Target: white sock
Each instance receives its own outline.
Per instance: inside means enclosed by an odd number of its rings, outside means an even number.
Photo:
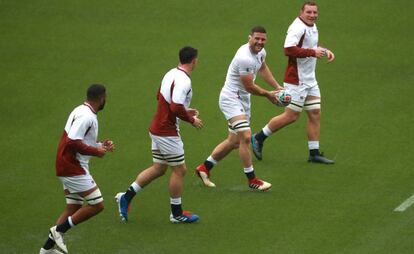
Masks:
[[[134,181],[130,186],[131,188],[132,186],[132,188],[135,192],[136,193],[142,189],[142,187]]]
[[[207,159],[207,161],[211,161],[209,162],[213,163],[213,165],[216,165],[218,162],[210,155]]]
[[[249,166],[251,167],[244,168],[244,173],[249,173],[254,171],[254,170],[253,166]]]
[[[175,198],[170,197],[170,204],[176,205],[180,205],[181,203],[181,197]]]
[[[319,141],[308,141],[308,146],[309,150],[318,149],[319,149]]]
[[[75,225],[72,220],[71,216],[69,216],[68,219],[69,225],[72,227],[76,226]]]
[[[268,136],[272,135],[272,132],[268,126],[267,124],[262,130],[265,135]]]

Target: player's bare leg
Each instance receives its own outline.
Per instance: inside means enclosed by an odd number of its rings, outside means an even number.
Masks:
[[[239,142],[239,153],[240,159],[244,168],[251,167],[252,165],[252,160],[250,152],[251,132],[252,131],[248,130],[246,131],[242,131],[237,133],[237,135]]]
[[[196,175],[198,175],[202,181],[205,186],[209,187],[213,187],[217,186],[210,180],[210,172],[216,163],[226,157],[229,153],[235,149],[238,149],[239,145],[239,141],[237,135],[231,132],[230,131],[227,138],[214,148],[213,152],[205,162],[199,165],[195,171]]]
[[[139,173],[136,178],[134,182],[130,185],[126,192],[120,192],[116,194],[115,199],[118,205],[118,210],[120,217],[123,222],[128,222],[128,213],[131,201],[135,197],[136,193],[140,191],[142,188],[149,184],[154,180],[164,175],[169,165],[154,162],[153,165]]]
[[[56,220],[56,225],[62,224],[62,223],[66,221],[68,217],[72,215],[83,206],[81,205],[71,204],[67,204],[64,211],[62,213],[59,217],[57,221]]]
[[[172,198],[176,198],[181,197],[184,183],[184,177],[186,173],[186,164],[182,164],[177,166],[172,167],[172,171],[169,182],[169,191],[170,195]]]
[[[307,129],[309,152],[310,153],[308,161],[311,162],[326,164],[332,164],[335,162],[325,157],[324,157],[323,153],[321,153],[319,149],[320,131],[320,126],[321,110],[319,109],[308,110],[307,113],[308,116]]]
[[[50,229],[50,234],[49,238],[42,249],[48,250],[56,244],[62,252],[67,253],[67,248],[63,238],[63,234],[67,232],[71,228],[80,223],[85,221],[101,212],[104,208],[102,196],[97,186],[84,192],[76,193],[71,193],[67,190],[65,190],[65,194],[67,199],[76,198],[76,202],[74,204],[70,203],[67,204],[65,209],[58,219],[56,225]],[[82,205],[84,199],[88,204],[85,206]]]
[[[89,205],[89,204],[85,206],[73,204],[67,204],[65,210],[61,215],[57,221],[56,225],[59,225],[65,222],[68,218],[70,215],[72,218],[72,222],[75,226],[76,225],[96,215],[101,212],[104,208],[104,206],[103,201],[99,203],[94,205]],[[82,197],[86,197],[93,192],[99,188],[95,187],[87,191],[81,193],[77,193]]]
[[[269,122],[268,125],[270,129],[273,133],[296,121],[299,117],[300,116],[300,112],[297,112],[289,108],[285,108],[285,111],[281,114],[272,118]]]
[[[296,121],[300,117],[300,112],[297,112],[289,108],[285,108],[285,110],[283,113],[272,118],[264,128],[260,131],[252,136],[251,140],[253,153],[258,160],[262,160],[263,156],[262,151],[265,139],[273,133]]]
[[[173,166],[172,171],[169,182],[169,186],[170,200],[171,208],[170,221],[173,223],[191,223],[196,221],[200,218],[195,214],[191,214],[191,212],[183,211],[181,202],[181,198],[183,190],[184,182],[184,178],[187,169],[185,164],[180,164],[182,165]]]
[[[221,160],[225,157],[232,151],[239,148],[239,140],[236,134],[229,132],[229,134],[227,138],[225,140],[215,147],[211,155],[216,161],[220,161]]]
[[[150,167],[146,169],[139,174],[138,175],[135,181],[137,183],[142,187],[143,187],[149,184],[154,180],[164,175],[165,174],[168,167],[168,165],[164,164],[156,163],[152,163],[154,164]]]
[[[311,141],[316,141],[320,140],[320,109],[314,109],[316,110],[307,111],[308,119],[307,126],[307,130],[308,140]]]

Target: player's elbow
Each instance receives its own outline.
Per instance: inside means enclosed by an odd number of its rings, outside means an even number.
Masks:
[[[254,86],[250,84],[249,85],[245,85],[245,90],[250,93],[252,93],[250,94],[254,93],[255,89],[254,91]]]
[[[284,52],[285,56],[292,57],[296,56],[295,55],[295,47],[287,47],[289,48],[284,48]]]
[[[171,103],[169,107],[172,113],[173,112],[175,114],[179,113],[180,109],[181,108],[177,105],[179,104]]]

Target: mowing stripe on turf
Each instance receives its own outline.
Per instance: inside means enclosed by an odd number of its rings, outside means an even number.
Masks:
[[[393,210],[396,212],[403,212],[409,207],[413,204],[414,204],[414,193],[412,196],[407,199],[396,208]]]

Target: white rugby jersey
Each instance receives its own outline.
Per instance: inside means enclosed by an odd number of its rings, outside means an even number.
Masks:
[[[162,81],[158,94],[158,106],[156,114],[153,119],[150,128],[150,132],[155,135],[162,136],[178,136],[180,119],[177,117],[176,113],[172,112],[170,106],[172,102],[176,104],[181,104],[187,109],[191,103],[192,95],[192,86],[190,76],[183,70],[178,67],[172,69],[166,73]],[[185,120],[190,120],[188,116],[184,116]]]
[[[69,176],[89,174],[89,166],[88,164],[91,156],[78,153],[74,156],[71,152],[66,152],[64,148],[69,140],[80,140],[86,145],[94,147],[98,147],[97,139],[98,133],[98,122],[96,113],[90,105],[85,102],[84,104],[77,107],[73,110],[69,116],[64,129],[64,134],[61,139],[61,143],[62,149],[62,153],[58,153],[57,159],[60,166],[57,169],[57,175],[62,176]]]
[[[172,101],[177,104],[181,104],[188,108],[191,102],[192,96],[192,91],[191,80],[187,73],[183,70],[177,67],[172,69],[166,73],[161,83],[160,92],[163,96],[165,100],[169,103]],[[171,92],[173,93],[171,97]],[[173,89],[170,88],[173,86]]]
[[[317,84],[315,73],[317,58],[315,57],[295,57],[289,56],[289,61],[287,69],[285,76],[285,82],[297,85],[300,83],[302,83],[308,86],[313,86]],[[300,48],[307,49],[314,49],[318,47],[318,31],[316,25],[310,26],[308,25],[298,17],[297,17],[289,27],[287,33],[286,40],[285,38],[284,48],[292,47],[296,46]]]
[[[253,74],[255,81],[257,73],[265,61],[266,53],[264,47],[259,53],[255,54],[250,51],[249,45],[248,43],[241,46],[237,51],[228,69],[224,86],[223,85],[223,90],[225,90],[236,93],[240,93],[244,95],[249,94],[246,90],[242,82],[241,83],[240,75],[244,75]]]

